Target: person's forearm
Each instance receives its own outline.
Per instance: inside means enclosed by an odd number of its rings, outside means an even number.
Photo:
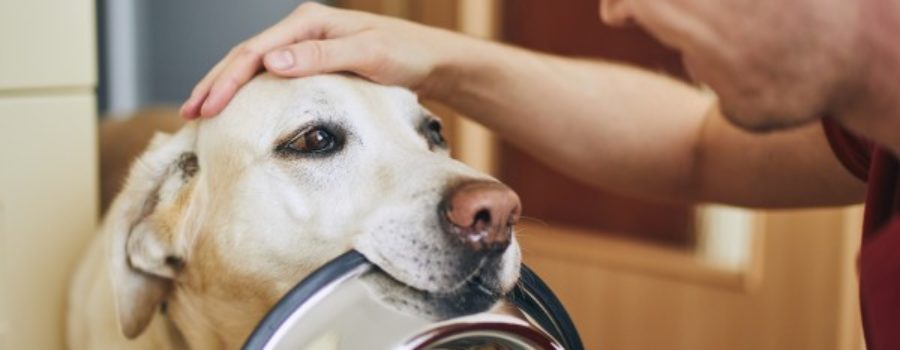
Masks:
[[[603,188],[639,196],[692,201],[697,194],[693,189],[695,148],[705,113],[713,104],[712,97],[689,85],[661,75],[620,64],[561,58],[488,43],[481,43],[477,55],[461,56],[447,67],[444,76],[449,82],[431,91],[432,96],[494,130],[505,139],[566,174]]]

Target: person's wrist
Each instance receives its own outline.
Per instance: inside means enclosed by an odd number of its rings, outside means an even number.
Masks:
[[[447,33],[449,37],[441,47],[439,54],[435,55],[435,61],[431,71],[416,90],[423,97],[446,102],[464,93],[465,87],[470,85],[490,71],[487,67],[490,54],[487,51],[497,44],[456,33]]]

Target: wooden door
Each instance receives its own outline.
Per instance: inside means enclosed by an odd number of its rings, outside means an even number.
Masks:
[[[615,235],[691,250],[696,243],[692,206],[638,200],[588,186],[558,173],[539,161],[505,142],[499,146],[499,177],[518,192],[525,204],[524,215],[559,225],[586,229],[607,235]],[[587,57],[628,62],[684,79],[686,75],[678,54],[664,47],[638,28],[614,29],[601,25],[596,0],[572,0],[552,3],[540,0],[504,1],[502,8],[502,31],[499,36],[503,41],[535,50],[569,56]]]

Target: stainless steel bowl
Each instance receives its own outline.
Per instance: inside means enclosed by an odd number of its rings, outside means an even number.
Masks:
[[[350,251],[333,260],[300,282],[280,300],[260,323],[245,343],[244,349],[294,349],[308,350],[331,349],[409,349],[568,349],[579,350],[583,348],[577,331],[562,305],[545,284],[529,269],[523,265],[519,282],[513,291],[499,299],[491,298],[467,297],[462,303],[457,295],[453,300],[443,299],[406,288],[396,288],[398,283],[389,277],[358,252]]]

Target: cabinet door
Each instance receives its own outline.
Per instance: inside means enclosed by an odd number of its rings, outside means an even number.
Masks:
[[[0,90],[82,86],[94,85],[96,73],[95,60],[95,2],[90,0],[30,0],[24,1],[6,0],[0,2],[0,67]]]
[[[94,232],[97,213],[97,186],[95,101],[90,91],[68,95],[16,96],[0,97],[0,349],[63,349],[67,286],[77,260],[87,239]]]

